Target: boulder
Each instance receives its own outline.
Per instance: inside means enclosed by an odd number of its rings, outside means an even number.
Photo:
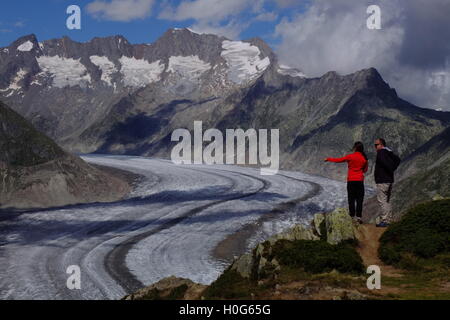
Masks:
[[[347,210],[339,208],[327,214],[319,213],[315,215],[311,227],[300,224],[295,225],[291,228],[279,234],[272,236],[266,241],[257,245],[253,252],[241,256],[233,262],[231,269],[236,271],[244,278],[250,278],[253,276],[258,279],[276,274],[280,269],[280,265],[276,259],[271,259],[273,245],[279,240],[286,240],[290,241],[301,240],[320,240],[320,236],[326,231],[326,239],[331,244],[337,244],[344,240],[355,239],[355,228]],[[325,224],[325,230],[320,228]],[[252,275],[252,272],[257,273]]]
[[[252,254],[245,254],[241,256],[232,263],[231,270],[237,271],[243,278],[250,278],[252,274],[252,270],[256,270],[257,274],[256,277],[259,278],[264,273],[266,277],[268,273],[272,273],[280,270],[280,266],[276,259],[269,260],[266,258],[272,254],[272,246],[279,240],[288,240],[292,241],[297,240],[319,240],[320,238],[315,234],[313,229],[300,224],[296,224],[291,228],[279,234],[270,237],[266,242],[258,244],[258,245],[254,250]]]
[[[245,278],[249,278],[251,275],[253,264],[253,255],[251,254],[245,254],[241,256],[232,264],[231,269],[237,271],[241,276]]]
[[[273,236],[268,239],[268,241],[272,244],[279,240],[288,240],[292,241],[297,240],[317,240],[321,239],[316,235],[315,236],[314,231],[312,228],[305,226],[301,224],[299,224],[295,225],[286,231],[279,234]]]
[[[327,235],[327,242],[331,244],[337,244],[344,240],[355,239],[355,228],[352,219],[349,214],[348,210],[343,208],[338,208],[333,211],[325,215],[325,219]]]
[[[163,299],[172,300],[190,300],[199,299],[201,295],[207,286],[195,283],[188,279],[178,278],[172,275],[171,277],[165,278],[154,284],[145,288],[139,290],[135,293],[129,295],[123,298],[123,300],[165,300]]]

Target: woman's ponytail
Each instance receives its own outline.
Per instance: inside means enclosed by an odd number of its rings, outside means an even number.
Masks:
[[[364,151],[364,146],[362,142],[358,141],[359,142],[355,142],[353,149],[356,152],[360,152],[367,161],[368,159],[368,158]]]

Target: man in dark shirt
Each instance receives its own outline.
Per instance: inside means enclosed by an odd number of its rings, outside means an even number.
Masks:
[[[392,188],[394,181],[394,172],[398,164],[395,163],[392,151],[386,147],[386,140],[380,138],[375,141],[375,146],[377,153],[374,175],[377,189],[377,199],[381,207],[382,212],[380,222],[376,225],[379,227],[387,227],[392,221],[392,209],[390,201],[391,200]]]

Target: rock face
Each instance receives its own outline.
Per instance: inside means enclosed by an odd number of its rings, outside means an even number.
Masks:
[[[399,178],[403,178],[411,176],[420,172],[432,169],[441,165],[450,159],[450,127],[449,127],[423,145],[404,159],[397,171],[396,174]]]
[[[0,155],[0,208],[37,208],[89,202],[118,200],[130,190],[128,183],[116,177],[90,166],[79,158],[69,154],[56,145],[53,141],[43,134],[37,131],[23,118],[0,101],[0,147],[2,151]]]
[[[244,254],[239,257],[232,265],[231,270],[234,270],[238,272],[242,277],[246,278],[250,278],[252,272],[253,264],[253,254]],[[264,247],[261,248],[264,249]]]
[[[124,297],[123,300],[191,300],[200,299],[201,294],[206,287],[205,285],[197,284],[191,281],[191,280],[179,278],[173,276],[164,279],[148,287],[142,289],[133,294]]]
[[[327,242],[331,244],[336,244],[345,240],[350,240],[355,238],[354,228],[352,218],[351,218],[347,209],[339,208],[332,212],[325,215],[325,220],[327,236]]]
[[[209,34],[198,34],[187,29],[170,29],[153,44],[132,45],[123,37],[96,38],[86,43],[78,43],[66,38],[40,42],[32,35],[21,38],[6,48],[0,48],[0,96],[16,111],[31,121],[33,125],[70,151],[127,154],[168,157],[175,143],[170,141],[171,132],[179,128],[193,129],[194,120],[202,120],[205,128],[280,129],[281,167],[341,179],[345,179],[346,169],[344,165],[317,165],[325,156],[339,156],[349,151],[355,140],[361,140],[369,147],[378,136],[384,136],[391,146],[403,159],[450,125],[450,113],[419,108],[401,99],[373,67],[343,76],[331,71],[319,78],[305,78],[299,71],[279,65],[277,58],[270,48],[259,38],[236,41]],[[375,152],[368,147],[368,158],[375,159]],[[374,161],[370,161],[368,181],[372,179],[372,168]]]
[[[288,230],[279,234],[273,236],[268,239],[268,241],[272,244],[279,240],[287,240],[291,241],[298,240],[318,240],[319,238],[315,232],[315,230],[309,227],[299,224],[297,224]]]

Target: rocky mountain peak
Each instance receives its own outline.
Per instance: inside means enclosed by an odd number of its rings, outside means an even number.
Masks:
[[[24,52],[28,52],[34,49],[40,48],[39,47],[37,38],[35,34],[30,34],[25,36],[21,37],[12,43],[10,47],[12,49],[16,49],[19,51]]]
[[[367,88],[381,90],[387,90],[391,93],[391,89],[388,83],[386,83],[380,74],[377,69],[372,67],[373,68],[364,69],[354,73],[353,76],[354,81],[358,83],[361,86]]]
[[[270,57],[272,61],[277,61],[278,59],[270,46],[262,39],[258,37],[254,37],[245,41],[248,42],[253,45],[258,47],[261,51],[264,56],[266,56]]]
[[[186,28],[180,29],[175,29],[173,28],[166,31],[156,42],[152,44],[152,50],[158,59],[180,56],[197,56],[201,59],[207,62],[213,62],[218,56],[219,58],[222,50],[222,43],[226,38],[210,34],[202,34],[196,33]]]

